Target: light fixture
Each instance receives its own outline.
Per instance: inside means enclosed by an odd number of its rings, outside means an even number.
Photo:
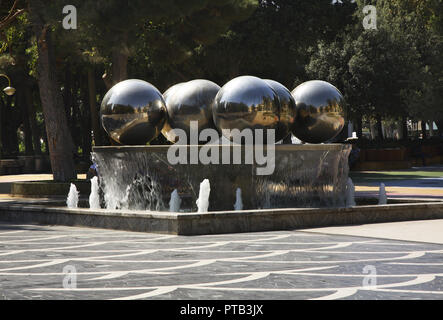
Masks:
[[[15,94],[16,90],[15,88],[11,87],[11,83],[10,79],[7,75],[3,74],[0,74],[0,77],[5,77],[8,81],[8,87],[4,88],[3,91],[9,96],[11,96]]]

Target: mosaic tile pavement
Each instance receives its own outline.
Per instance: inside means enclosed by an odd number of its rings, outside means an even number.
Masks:
[[[199,236],[190,237],[56,226],[22,225],[0,223],[0,299],[222,299],[443,299],[443,245],[291,231]]]

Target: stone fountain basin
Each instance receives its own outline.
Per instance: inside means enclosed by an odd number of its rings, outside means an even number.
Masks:
[[[71,183],[75,184],[79,192],[83,195],[89,195],[91,187],[90,181],[86,180],[74,180],[70,182],[58,182],[51,180],[44,180],[40,181],[25,181],[15,182],[11,183],[11,187],[10,192],[11,196],[20,197],[44,198],[47,197],[62,197],[66,198],[68,194],[70,187]]]
[[[192,235],[290,230],[320,227],[417,220],[438,219],[443,219],[443,201],[438,202],[404,203],[382,205],[368,205],[345,208],[300,208],[209,212],[205,213],[185,213],[121,210],[93,210],[80,208],[76,209],[69,209],[65,207],[50,207],[46,205],[32,205],[20,203],[0,203],[0,221],[6,221],[16,223],[34,223],[51,225],[77,226],[154,233],[184,235]]]

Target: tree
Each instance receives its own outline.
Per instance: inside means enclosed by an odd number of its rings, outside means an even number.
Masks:
[[[408,102],[407,106],[409,115],[412,118],[420,120],[424,123],[428,120],[443,119],[442,103],[443,73],[443,62],[441,58],[441,53],[443,49],[442,27],[443,2],[440,0],[405,0],[401,1],[397,0],[391,1],[383,0],[381,3],[380,17],[385,29],[389,30],[391,37],[409,44],[409,46],[415,48],[418,56],[415,73],[409,80],[404,91],[407,96]],[[426,127],[423,125],[423,136],[426,137]]]
[[[148,56],[159,64],[164,63],[174,64],[189,57],[192,49],[199,45],[215,41],[233,22],[244,19],[250,15],[257,6],[257,0],[197,0],[189,1],[173,0],[160,2],[153,0],[147,1],[137,0],[129,1],[107,0],[78,1],[79,9],[86,22],[80,27],[90,34],[95,46],[102,56],[110,56],[110,63],[104,75],[104,80],[108,88],[114,84],[127,78],[128,66],[128,60],[133,54],[135,50],[134,45],[138,38],[143,38],[145,49],[143,57]]]
[[[74,147],[72,139],[68,126],[66,115],[63,104],[63,99],[60,90],[60,86],[57,79],[56,64],[53,41],[53,26],[51,22],[45,15],[48,10],[48,6],[39,0],[28,1],[28,8],[31,21],[37,42],[38,58],[38,83],[45,121],[53,177],[55,181],[68,181],[76,178],[76,174],[73,157]]]
[[[27,51],[32,33],[32,29],[29,23],[27,13],[23,12],[17,19],[16,23],[10,25],[2,30],[2,34],[5,40],[4,45],[0,51],[0,69],[7,70],[6,72],[10,75],[17,90],[15,94],[16,98],[16,107],[20,108],[21,117],[21,121],[20,125],[23,130],[24,134],[25,153],[29,155],[41,153],[40,139],[41,134],[36,121],[36,106],[34,102],[32,90],[36,87],[36,82],[34,78],[30,76],[31,71],[29,67],[29,57]],[[15,134],[16,132],[12,131],[7,134]]]
[[[404,123],[408,116],[423,116],[428,112],[436,112],[431,101],[436,102],[435,96],[432,92],[436,88],[437,70],[441,70],[438,66],[438,49],[435,45],[423,19],[424,15],[406,10],[405,1],[378,1],[377,6],[378,18],[378,30],[364,30],[360,23],[340,34],[336,40],[331,42],[321,41],[315,49],[310,49],[313,54],[310,62],[306,68],[308,75],[332,82],[342,89],[348,103],[348,116],[359,124],[359,133],[361,137],[361,116],[365,115],[377,120],[378,136],[382,137],[381,118],[400,119]],[[366,2],[358,1],[359,9],[356,14],[362,22],[362,8]]]
[[[66,37],[67,31],[61,28],[62,11],[65,2],[57,0],[47,3],[40,0],[8,2],[8,11],[0,11],[7,18],[0,20],[3,28],[11,26],[13,22],[23,26],[25,22],[15,20],[27,10],[35,41],[30,37],[25,38],[29,46],[26,50],[32,53],[27,61],[20,61],[20,67],[31,64],[31,70],[25,70],[37,77],[47,136],[47,146],[50,152],[51,163],[55,180],[67,181],[76,177],[73,159],[73,155],[80,144],[85,153],[91,147],[90,127],[94,127],[95,139],[99,137],[97,103],[105,88],[96,84],[97,70],[106,68],[108,77],[104,77],[108,86],[126,78],[128,61],[134,51],[134,40],[143,35],[147,40],[154,36],[161,35],[162,41],[150,43],[150,53],[153,57],[172,35],[154,31],[166,27],[172,30],[180,47],[192,48],[215,40],[234,21],[246,18],[256,8],[257,0],[189,1],[149,1],[73,1],[81,13],[80,29]],[[27,87],[23,85],[18,98],[20,107],[32,100]],[[24,131],[32,131],[32,125],[23,116]],[[29,133],[25,137],[29,150],[31,147]],[[6,105],[14,105],[13,100],[9,99]],[[187,53],[179,59],[188,58]],[[13,109],[5,107],[5,112]],[[160,60],[167,57],[159,56]],[[82,135],[74,134],[80,131]]]
[[[2,9],[7,8],[9,9],[8,13],[4,17],[4,18],[0,20],[0,30],[4,29],[5,28],[15,21],[15,19],[25,12],[25,9],[21,8],[18,8],[18,4],[19,2],[18,0],[14,0],[14,1],[11,6],[7,5],[4,7],[2,7]],[[0,0],[0,4],[1,6],[1,2]]]
[[[71,46],[78,48],[89,67],[87,68],[91,119],[96,144],[103,144],[102,135],[103,131],[100,127],[95,100],[97,84],[93,73],[104,68],[103,79],[107,90],[116,83],[128,78],[128,71],[131,76],[146,79],[152,79],[148,70],[151,66],[158,75],[166,65],[169,70],[174,69],[177,64],[190,58],[195,47],[214,42],[233,22],[244,19],[252,13],[257,4],[257,0],[230,0],[216,1],[212,0],[184,1],[175,0],[162,2],[154,1],[91,1],[78,1],[79,14],[82,18],[79,28],[70,40]],[[161,84],[170,72],[164,72],[156,80],[156,85]]]
[[[336,38],[337,30],[343,29],[348,25],[353,23],[353,15],[356,5],[349,1],[334,5],[330,0],[311,1],[307,0],[277,0],[273,1],[260,1],[260,6],[247,20],[236,23],[214,44],[200,48],[189,62],[181,68],[181,72],[186,75],[206,76],[221,84],[239,75],[250,74],[265,78],[275,79],[292,90],[295,80],[307,79],[304,67],[309,61],[311,55],[306,51],[310,46],[314,46],[319,40],[329,41]]]

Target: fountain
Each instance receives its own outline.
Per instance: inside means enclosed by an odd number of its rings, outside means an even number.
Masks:
[[[100,203],[99,189],[98,176],[97,178],[96,176],[91,179],[91,192],[89,198],[89,205],[90,209],[99,209],[101,208]]]
[[[348,178],[346,189],[346,207],[351,207],[356,206],[355,197],[355,187],[351,178]]]
[[[66,203],[68,208],[76,208],[78,207],[79,197],[79,193],[77,190],[76,186],[72,183],[70,185],[70,189],[68,195]]]
[[[232,80],[219,89],[217,85],[207,80],[196,80],[174,86],[165,92],[164,97],[149,83],[139,80],[126,80],[116,85],[106,94],[101,107],[102,124],[111,138],[121,145],[109,147],[93,147],[92,159],[97,164],[106,209],[115,209],[163,211],[178,210],[175,202],[165,206],[167,199],[176,200],[179,193],[183,201],[181,209],[190,212],[200,212],[204,206],[206,211],[232,210],[232,204],[236,203],[235,209],[281,208],[342,207],[346,205],[346,186],[348,174],[348,157],[351,146],[340,144],[318,144],[332,139],[344,128],[343,98],[336,88],[324,81],[310,81],[299,86],[292,93],[277,82],[244,75]],[[290,134],[314,144],[301,144],[288,145],[271,143],[282,139]],[[159,135],[161,131],[174,145],[144,145]],[[240,199],[234,185],[241,189]],[[252,140],[248,143],[249,133]]]
[[[237,211],[241,211],[243,208],[242,195],[241,190],[242,189],[238,188],[236,190],[236,201],[234,205],[234,210]]]
[[[216,85],[209,81],[194,81],[173,87],[166,96],[168,103],[155,87],[141,80],[127,80],[116,85],[106,94],[101,107],[102,125],[116,146],[93,147],[92,160],[97,166],[99,178],[91,182],[90,208],[98,207],[97,181],[103,196],[105,210],[78,209],[74,210],[44,206],[28,206],[26,210],[13,204],[0,205],[3,220],[95,227],[155,233],[188,235],[264,231],[424,219],[443,218],[443,203],[435,203],[355,206],[355,188],[348,176],[348,157],[352,146],[331,142],[343,128],[344,122],[342,96],[336,88],[324,81],[310,81],[299,86],[292,93],[274,81],[250,77],[240,77],[227,83],[215,95]],[[174,145],[147,145],[161,133],[165,134]],[[77,207],[78,191],[71,185],[67,203],[70,208]],[[289,134],[294,135],[293,144],[276,144],[272,141],[285,141]],[[382,185],[380,194],[385,193]]]
[[[347,145],[327,144],[323,145],[275,145],[275,169],[272,175],[256,176],[257,164],[234,164],[229,166],[221,164],[184,164],[170,165],[167,158],[168,146],[138,146],[94,147],[93,160],[100,166],[100,183],[104,192],[106,209],[122,209],[168,211],[165,205],[175,188],[187,205],[187,211],[196,211],[195,201],[198,197],[199,183],[205,179],[212,181],[209,211],[232,210],[232,204],[236,202],[236,193],[232,186],[239,186],[242,191],[243,209],[270,208],[317,207],[339,207],[345,205],[347,177],[348,173],[347,160],[349,149]],[[239,149],[241,153],[245,153],[245,146],[211,146],[210,149],[230,149],[231,160],[235,149]],[[179,146],[189,151],[191,146]],[[197,146],[199,151],[204,146]]]
[[[298,145],[302,144],[302,141],[296,137],[292,134],[291,135],[291,143],[294,144]]]
[[[210,184],[208,179],[205,179],[200,185],[199,197],[196,202],[198,208],[198,212],[208,212],[209,204],[210,188]]]
[[[172,212],[179,212],[181,203],[181,199],[178,193],[178,190],[176,189],[175,188],[171,195],[171,198],[169,204],[169,211]]]
[[[381,183],[379,189],[379,205],[386,205],[387,203],[387,196],[385,188],[385,184],[383,183]]]

